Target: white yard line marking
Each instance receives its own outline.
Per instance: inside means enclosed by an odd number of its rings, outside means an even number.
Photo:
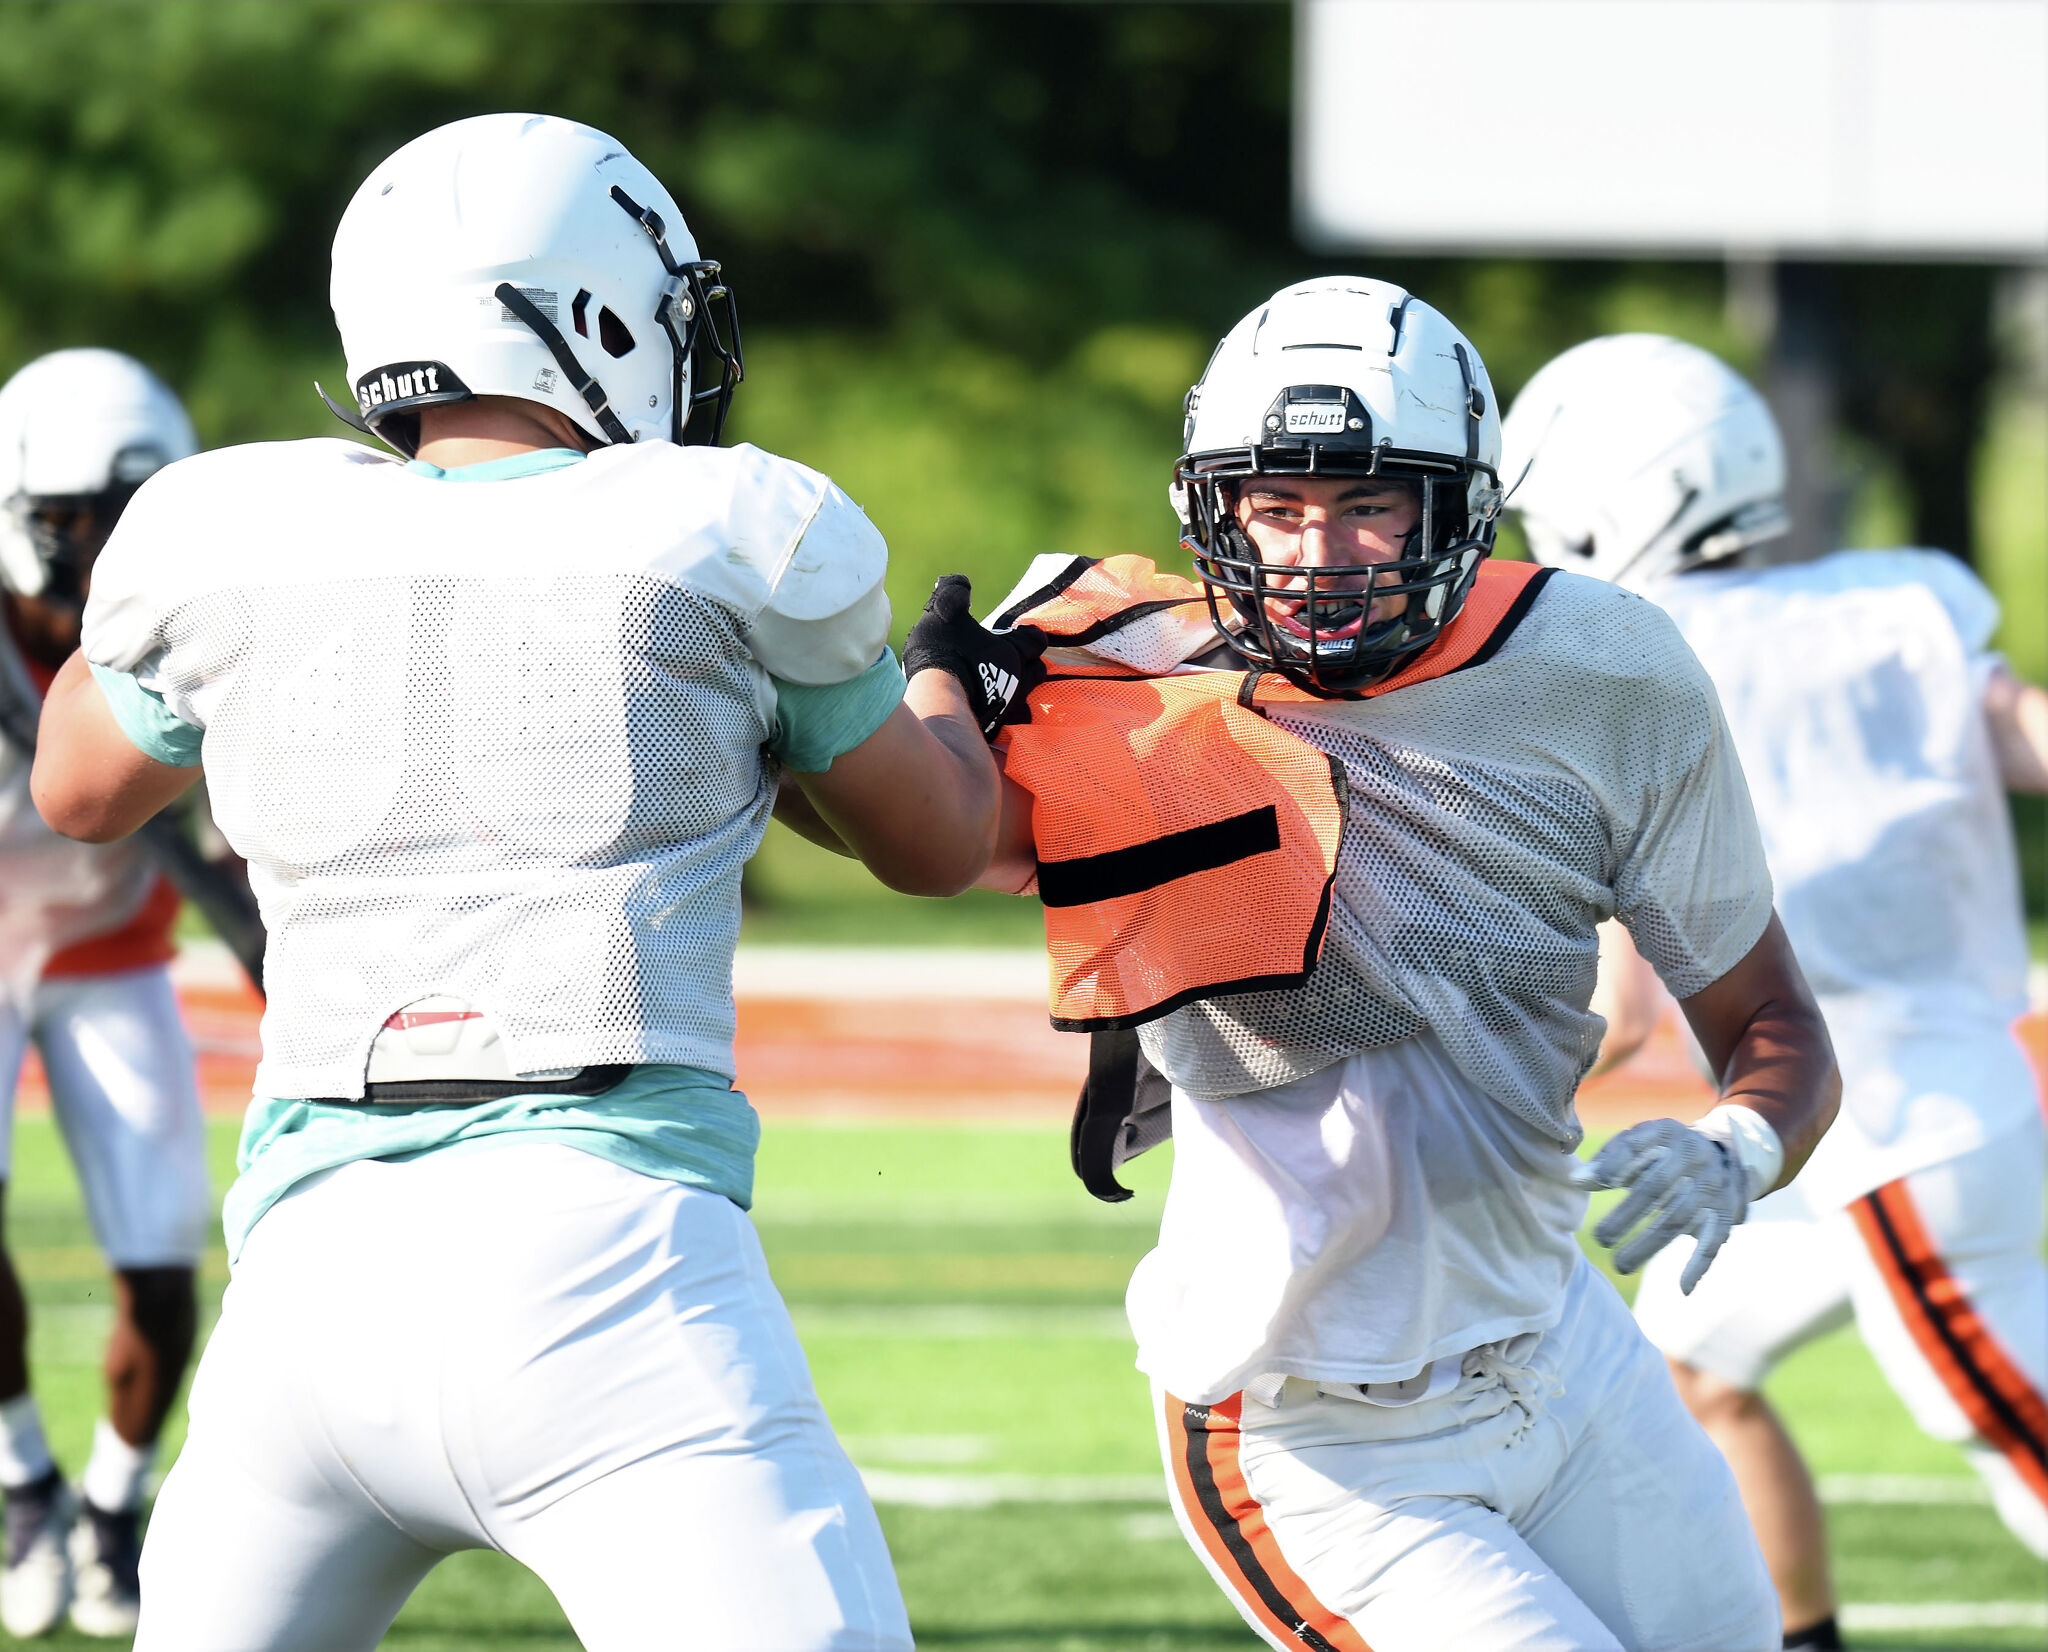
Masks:
[[[1844,1632],[1929,1630],[1944,1631],[1997,1628],[2048,1629],[2048,1602],[2022,1601],[1998,1601],[1990,1602],[1931,1602],[1842,1604],[1837,1615]]]
[[[1828,1504],[1987,1504],[1991,1501],[1988,1489],[1975,1476],[1950,1476],[1879,1474],[1844,1474],[1819,1477],[1818,1488],[1821,1501]]]
[[[246,976],[230,950],[218,939],[206,937],[181,940],[177,954],[169,968],[174,985],[199,989],[227,990],[238,989],[246,982]]]
[[[1119,1523],[1119,1529],[1126,1540],[1138,1542],[1177,1541],[1183,1536],[1172,1513],[1145,1511],[1126,1515]]]
[[[877,1503],[928,1508],[985,1508],[1008,1504],[1165,1503],[1164,1478],[1155,1474],[1140,1475],[918,1474],[863,1467],[859,1470],[871,1498]]]

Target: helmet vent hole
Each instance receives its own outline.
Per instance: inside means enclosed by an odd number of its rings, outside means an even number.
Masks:
[[[586,339],[589,335],[587,320],[587,307],[593,295],[586,289],[578,292],[572,304],[572,319],[575,332]]]
[[[635,347],[635,341],[627,326],[606,306],[599,313],[599,334],[601,345],[609,355],[615,358],[623,357]]]

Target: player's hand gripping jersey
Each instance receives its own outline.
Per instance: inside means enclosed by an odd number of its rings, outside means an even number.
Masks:
[[[221,450],[174,467],[142,488],[100,561],[83,644],[93,663],[131,676],[204,737],[205,768],[218,825],[248,862],[271,940],[260,1096],[360,1098],[373,1039],[393,1014],[429,994],[457,996],[488,1015],[503,1038],[510,1072],[541,1077],[593,1067],[666,1062],[731,1077],[733,1016],[729,977],[743,865],[759,845],[773,800],[779,697],[886,669],[885,544],[858,507],[821,475],[753,448],[617,445],[511,481],[454,482],[339,440]]]
[[[1097,604],[1126,616],[1122,625],[1046,591],[1064,569],[1041,558],[1001,612],[1084,642],[1048,653],[1047,694],[1126,691],[1061,682],[1063,665],[1222,678],[1277,729],[1339,763],[1349,795],[1320,955],[1304,985],[1168,1004],[1138,1028],[1146,1056],[1172,1083],[1176,1168],[1158,1248],[1135,1277],[1129,1299],[1143,1366],[1185,1400],[1221,1399],[1262,1371],[1352,1381],[1402,1381],[1441,1357],[1555,1323],[1584,1200],[1566,1181],[1580,1135],[1572,1093],[1597,1050],[1602,1024],[1587,1009],[1597,967],[1596,925],[1618,914],[1676,995],[1691,996],[1720,978],[1756,944],[1771,917],[1771,888],[1742,777],[1711,684],[1667,617],[1653,605],[1591,579],[1489,566],[1465,611],[1406,672],[1354,698],[1318,698],[1186,662],[1214,647],[1193,586],[1121,557],[1125,591]],[[1128,843],[1132,824],[1105,817],[1094,763],[1018,763],[1033,737],[1031,724],[1010,731],[1012,777],[1032,790],[1039,846],[1096,832],[1108,849]],[[1210,980],[1226,981],[1230,942],[1202,906],[1217,894],[1188,880],[1151,891],[1152,912],[1186,924],[1212,939]],[[1250,930],[1265,923],[1258,860],[1244,862],[1231,917]],[[1314,906],[1314,868],[1304,855],[1274,904]],[[1227,799],[1240,812],[1282,793]],[[1487,600],[1501,582],[1515,586],[1513,600]]]

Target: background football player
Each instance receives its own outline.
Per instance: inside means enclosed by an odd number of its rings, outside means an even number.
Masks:
[[[28,788],[41,697],[76,644],[97,555],[138,484],[197,446],[178,398],[139,363],[114,351],[72,348],[30,362],[0,389],[0,892],[0,1098],[9,1118],[26,1048],[36,1046],[95,1235],[115,1274],[115,1322],[105,1361],[109,1413],[99,1421],[77,1499],[53,1461],[28,1384],[26,1304],[11,1266],[0,1252],[0,1486],[6,1493],[6,1558],[0,1577],[0,1623],[17,1636],[46,1632],[71,1608],[75,1625],[90,1634],[128,1634],[136,1622],[136,1514],[159,1432],[188,1362],[195,1331],[194,1271],[212,1213],[192,1055],[167,977],[179,897],[142,843],[82,844],[58,836],[33,811]],[[11,1132],[0,1126],[0,1171]]]
[[[2027,952],[2005,789],[2048,790],[2048,694],[2018,681],[1989,649],[1998,607],[1963,562],[1935,550],[1842,551],[1805,564],[1747,567],[1746,556],[1786,530],[1782,441],[1763,398],[1715,357],[1673,338],[1628,334],[1594,340],[1562,354],[1529,383],[1506,421],[1507,479],[1536,557],[1643,593],[1671,615],[1716,682],[1755,802],[1785,926],[1828,1020],[1844,1078],[1842,1115],[1795,1184],[1755,1208],[1697,1292],[1677,1290],[1678,1245],[1646,1271],[1636,1315],[1672,1363],[1681,1393],[1732,1462],[1782,1596],[1789,1646],[1838,1646],[1820,1507],[1802,1460],[1758,1388],[1783,1356],[1852,1317],[1894,1389],[1930,1435],[1963,1443],[2010,1529],[2048,1557],[2048,1269],[2043,1265],[2044,1153],[2039,1090],[2010,1028],[2025,1008]],[[1625,1055],[1657,1019],[1658,987],[1620,935],[1607,955],[1616,1024],[1603,1061]]]
[[[1835,1079],[1825,1033],[1775,918],[1757,830],[1712,688],[1668,618],[1594,580],[1486,565],[1498,507],[1498,416],[1478,353],[1439,312],[1385,282],[1330,277],[1279,292],[1229,332],[1193,393],[1175,497],[1218,623],[1103,635],[1114,614],[1073,632],[1097,653],[1048,652],[1052,676],[1028,701],[1035,726],[1075,668],[1223,676],[1215,702],[1248,706],[1342,768],[1349,790],[1321,956],[1304,986],[1197,998],[1138,1027],[1144,1055],[1170,1082],[1175,1164],[1159,1237],[1127,1296],[1177,1515],[1192,1546],[1259,1635],[1288,1651],[1776,1647],[1778,1608],[1727,1468],[1680,1405],[1656,1355],[1575,1241],[1589,1185],[1633,1189],[1599,1232],[1631,1269],[1681,1231],[1706,1236],[1695,1274],[1747,1204],[1800,1166],[1833,1111]],[[1589,1011],[1600,920],[1619,914],[1680,1000],[1722,1077],[1723,1104],[1693,1129],[1668,1119],[1635,1127],[1581,1165],[1572,1094],[1598,1043]],[[1097,766],[1077,747],[1064,773],[1014,785],[1029,726],[1013,732],[1003,845],[985,881],[1015,891],[1044,876],[1047,835],[1088,819]],[[1141,895],[1151,931],[1219,929],[1210,885],[1199,910],[1172,904],[1199,864],[1177,864]],[[1044,558],[1001,614],[1046,617],[1091,579],[1079,563],[1048,581]],[[1165,741],[1143,764],[1187,790],[1215,771]],[[1247,873],[1224,910],[1241,935],[1262,924],[1260,878]],[[1162,579],[1127,615],[1185,606],[1187,583]],[[983,638],[982,655],[1015,675],[1017,630]],[[1102,847],[1125,883],[1138,859],[1101,819]],[[1242,812],[1262,799],[1234,795],[1209,807]]]
[[[784,768],[886,882],[919,893],[965,888],[987,863],[998,782],[979,729],[945,673],[906,683],[889,649],[883,539],[826,477],[751,447],[715,447],[741,363],[729,295],[665,188],[612,137],[555,117],[504,114],[456,122],[403,146],[360,186],[335,235],[332,293],[360,423],[399,457],[334,440],[212,452],[143,488],[101,560],[82,649],[52,689],[34,781],[45,816],[80,838],[118,838],[205,771],[220,828],[248,861],[271,935],[262,1059],[226,1216],[234,1279],[193,1388],[190,1437],[159,1498],[143,1558],[143,1652],[372,1648],[422,1575],[452,1549],[494,1547],[521,1559],[552,1588],[585,1647],[620,1652],[660,1645],[894,1652],[910,1640],[879,1523],[826,1421],[747,1216],[758,1121],[733,1084],[731,969],[743,867],[760,843]]]

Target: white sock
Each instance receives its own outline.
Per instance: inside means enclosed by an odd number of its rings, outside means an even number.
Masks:
[[[32,1394],[24,1393],[0,1405],[0,1489],[19,1488],[43,1478],[53,1466],[53,1459],[46,1441],[37,1404]]]
[[[87,1501],[106,1513],[122,1513],[139,1506],[144,1482],[155,1459],[155,1443],[134,1447],[122,1439],[109,1420],[103,1417],[96,1424],[93,1448],[79,1486]]]

